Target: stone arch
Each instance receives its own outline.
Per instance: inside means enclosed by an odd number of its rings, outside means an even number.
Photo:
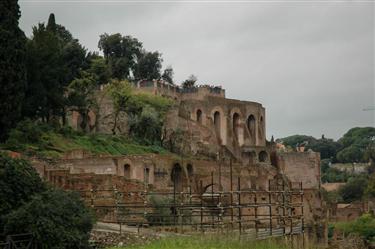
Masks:
[[[259,141],[262,141],[264,138],[264,119],[262,115],[261,115],[259,120],[258,133],[258,137]]]
[[[231,110],[232,126],[233,138],[240,146],[244,144],[243,127],[242,114],[239,108],[234,108]]]
[[[186,178],[183,169],[179,163],[175,163],[172,169],[171,174],[171,179],[173,186],[175,186],[176,191],[179,192],[183,190],[184,183],[185,185],[186,183]]]
[[[127,179],[130,179],[131,177],[131,168],[130,164],[126,163],[125,165],[124,163],[123,169],[124,173],[124,177]]]
[[[240,123],[240,116],[236,111],[233,115],[232,120],[232,124],[233,132],[237,140],[239,140],[239,131],[240,127],[239,129]]]
[[[220,134],[221,130],[221,115],[219,111],[216,111],[214,114],[214,123],[215,129],[218,134]]]
[[[267,162],[268,160],[268,153],[265,151],[261,151],[258,156],[259,163],[260,162]]]
[[[217,106],[218,107],[213,108],[211,112],[212,117],[213,125],[215,129],[216,134],[222,145],[225,145],[226,143],[226,124],[225,120],[224,113],[221,107]]]
[[[256,143],[256,120],[254,116],[255,115],[250,114],[247,119],[246,124],[250,137],[250,143],[251,145],[255,145]]]
[[[194,174],[194,170],[192,164],[188,163],[190,164],[187,164],[187,173],[190,180],[192,178]]]
[[[197,109],[196,114],[196,121],[201,124],[203,124],[203,114],[201,109]]]
[[[144,182],[147,184],[149,184],[150,180],[150,168],[147,166],[145,166],[144,169]]]

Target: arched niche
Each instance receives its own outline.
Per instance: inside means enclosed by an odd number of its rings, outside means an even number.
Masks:
[[[190,180],[192,178],[194,174],[194,170],[192,164],[187,164],[187,173]]]
[[[196,120],[199,124],[203,124],[203,114],[201,109],[197,109],[196,114]]]
[[[220,106],[214,107],[211,112],[211,115],[215,132],[217,137],[218,138],[221,145],[225,145],[227,140],[226,123],[226,119],[224,115],[224,113],[221,107]]]
[[[265,151],[261,151],[258,156],[259,163],[260,162],[267,162],[268,160],[268,153]]]
[[[264,141],[264,120],[263,116],[260,116],[258,130],[258,139],[260,143],[263,139]]]
[[[238,142],[239,138],[240,120],[240,115],[238,113],[234,113],[233,115],[232,122],[233,132]]]
[[[256,120],[254,116],[255,115],[250,114],[247,119],[246,124],[250,137],[250,144],[252,145],[256,145]]]
[[[171,173],[171,180],[174,187],[177,192],[181,192],[183,189],[184,185],[186,185],[186,178],[182,168],[180,164],[179,163],[175,163],[173,167]]]
[[[150,168],[146,166],[144,169],[144,182],[147,184],[149,184],[150,180]]]
[[[240,111],[238,108],[234,108],[231,112],[232,122],[232,126],[233,138],[236,143],[241,146],[244,144],[244,138],[243,131],[244,133],[243,127],[242,116]]]
[[[124,164],[123,169],[124,173],[124,177],[128,179],[132,178],[131,177],[131,168],[130,164]]]

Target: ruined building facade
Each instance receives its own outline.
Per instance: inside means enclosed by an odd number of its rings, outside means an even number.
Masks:
[[[319,153],[311,152],[279,152],[274,144],[266,141],[266,114],[265,109],[260,103],[230,99],[225,98],[225,91],[219,87],[201,86],[190,89],[182,89],[176,86],[156,81],[142,81],[134,85],[135,91],[146,92],[175,99],[176,104],[167,114],[165,122],[165,136],[172,140],[177,133],[183,136],[182,142],[178,144],[183,155],[160,155],[156,154],[111,156],[107,155],[95,156],[82,151],[73,151],[62,159],[55,162],[54,169],[35,161],[35,166],[41,174],[55,184],[68,189],[88,190],[94,188],[100,188],[104,189],[110,185],[116,185],[118,189],[129,188],[140,188],[146,185],[151,189],[164,190],[170,190],[175,183],[180,191],[188,187],[198,191],[207,191],[210,187],[216,190],[225,189],[231,189],[232,180],[241,177],[241,189],[267,190],[271,181],[282,176],[286,183],[301,182],[305,193],[304,201],[305,221],[312,224],[318,222],[322,214],[322,206],[320,196],[320,158]],[[99,92],[100,99],[98,111],[90,113],[90,125],[92,132],[105,133],[112,133],[110,118],[113,112],[113,106],[110,99]],[[72,113],[70,124],[75,128],[79,128],[79,117],[78,113]],[[126,116],[118,124],[118,131],[126,131]],[[210,184],[215,178],[215,184]]]

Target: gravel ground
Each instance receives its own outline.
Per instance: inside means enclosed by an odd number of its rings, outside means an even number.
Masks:
[[[117,232],[103,231],[93,230],[91,233],[91,237],[90,239],[97,248],[102,248],[114,246],[128,246],[146,244],[151,242],[160,238],[160,236],[151,234],[140,234],[128,232],[122,232],[121,234]]]

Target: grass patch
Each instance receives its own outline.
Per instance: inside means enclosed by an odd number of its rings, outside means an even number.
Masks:
[[[289,249],[291,248],[283,244],[282,239],[278,242],[274,240],[256,241],[245,240],[243,239],[241,240],[233,238],[229,235],[225,235],[220,237],[216,236],[184,237],[174,237],[164,238],[150,243],[145,245],[134,246],[126,247],[112,247],[107,249],[148,249],[202,249]]]
[[[12,130],[6,143],[1,145],[1,148],[20,152],[32,156],[34,155],[47,158],[56,158],[60,157],[65,153],[74,150],[80,149],[85,150],[93,154],[124,155],[145,154],[149,153],[164,154],[170,153],[160,146],[155,145],[145,146],[147,145],[142,145],[124,136],[99,134],[95,134],[89,135],[74,131],[70,127],[58,128],[54,128],[45,124],[36,124],[30,121],[24,121],[19,124],[16,129]]]

